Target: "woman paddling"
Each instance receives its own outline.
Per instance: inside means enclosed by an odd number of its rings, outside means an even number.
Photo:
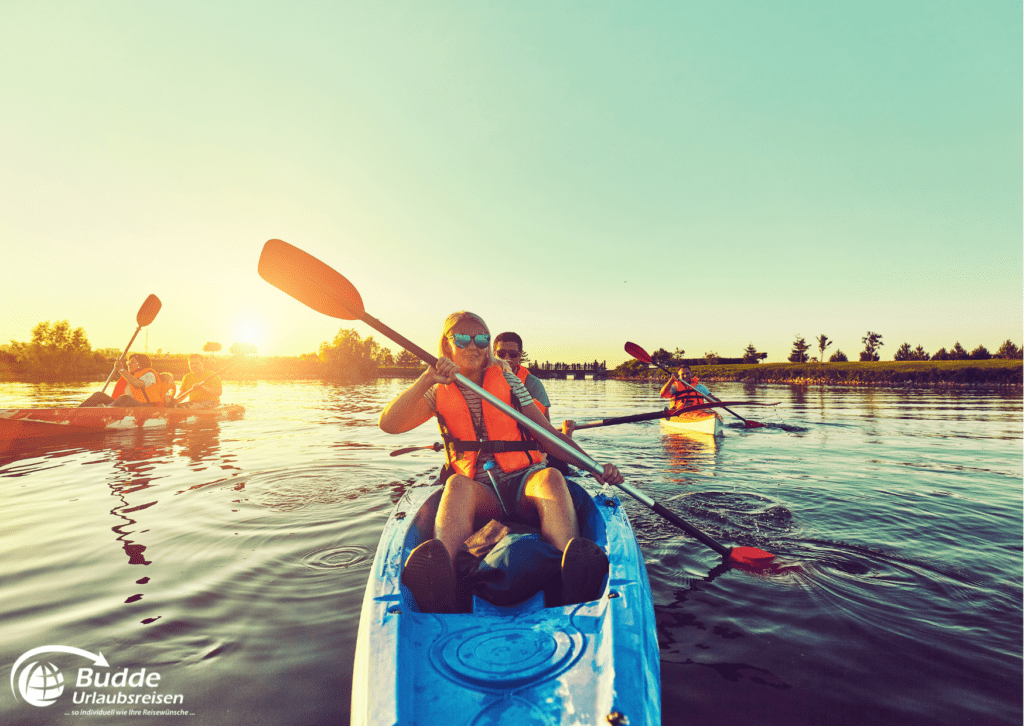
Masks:
[[[557,431],[537,408],[522,382],[492,356],[489,330],[481,317],[464,311],[451,314],[443,326],[437,365],[429,367],[413,385],[389,403],[380,416],[380,428],[387,433],[404,433],[436,416],[444,442],[448,461],[442,476],[445,484],[435,521],[434,538],[414,549],[404,566],[402,578],[421,610],[432,612],[455,612],[456,606],[454,561],[457,550],[479,525],[492,519],[538,526],[543,539],[562,552],[562,598],[568,604],[596,599],[608,569],[608,559],[597,544],[580,537],[576,514],[563,475],[545,465],[542,452],[564,459],[565,453],[547,441],[539,442],[509,417],[454,382],[459,373],[512,406],[556,436],[583,452],[572,440]],[[619,484],[624,480],[615,466],[605,464],[599,483]]]

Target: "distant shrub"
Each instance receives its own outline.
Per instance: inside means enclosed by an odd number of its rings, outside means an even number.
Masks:
[[[829,361],[833,363],[840,362],[848,362],[848,356],[840,350],[838,350],[830,356]]]
[[[991,359],[991,355],[984,345],[979,345],[972,351],[970,355],[970,359],[975,360],[986,360]]]
[[[1005,340],[995,354],[995,358],[1010,359],[1018,359],[1022,358],[1022,349],[1017,346],[1009,339]]]

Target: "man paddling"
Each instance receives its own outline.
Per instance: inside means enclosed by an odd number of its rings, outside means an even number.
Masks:
[[[704,396],[710,396],[710,392],[707,387],[699,383],[699,379],[692,376],[691,368],[685,364],[679,368],[676,377],[670,378],[661,390],[660,396],[664,398],[672,398],[671,408],[679,408],[704,403],[708,400]]]
[[[523,346],[521,337],[516,332],[502,332],[494,339],[495,355],[508,363],[513,373],[521,380],[540,411],[550,420],[550,404],[548,396],[541,380],[520,364]]]
[[[494,340],[495,355],[510,365],[512,371],[523,383],[527,390],[533,398],[535,404],[550,422],[550,403],[548,395],[542,381],[525,367],[520,364],[523,348],[522,338],[516,333],[510,331],[501,333]],[[557,469],[564,475],[575,474],[569,464],[554,457],[548,457],[549,465]],[[574,420],[564,420],[560,431],[571,438],[575,427]]]
[[[202,354],[190,354],[189,359],[190,372],[183,377],[181,384],[181,390],[188,393],[188,401],[178,404],[179,407],[192,408],[213,408],[219,405],[222,392],[222,382],[220,376],[216,373],[206,373]]]

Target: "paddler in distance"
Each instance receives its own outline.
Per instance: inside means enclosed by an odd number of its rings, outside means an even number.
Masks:
[[[403,569],[402,581],[411,591],[420,609],[429,612],[454,612],[456,605],[454,558],[461,545],[481,525],[491,520],[516,521],[540,528],[541,537],[561,552],[562,596],[565,603],[596,600],[608,568],[608,558],[598,545],[579,536],[578,520],[563,475],[543,463],[542,451],[562,459],[566,454],[548,441],[537,441],[513,419],[455,383],[458,372],[573,447],[583,450],[552,427],[520,380],[493,357],[488,327],[478,315],[464,311],[450,314],[442,329],[437,366],[428,367],[416,382],[389,403],[380,416],[380,428],[387,433],[404,433],[437,416],[448,461],[442,476],[445,484],[434,525],[434,538],[423,543],[410,554]],[[624,480],[615,465],[605,465],[598,482],[620,483]]]
[[[708,402],[704,395],[711,396],[708,388],[699,382],[699,378],[693,377],[690,366],[684,364],[679,368],[675,377],[668,380],[661,390],[660,396],[664,398],[672,398],[671,408],[675,409]],[[689,387],[678,381],[690,384]]]
[[[183,378],[181,384],[182,393],[188,392],[188,400],[178,404],[179,407],[190,408],[213,408],[219,405],[223,387],[221,377],[216,373],[206,373],[203,355],[194,353],[189,356],[189,371]]]

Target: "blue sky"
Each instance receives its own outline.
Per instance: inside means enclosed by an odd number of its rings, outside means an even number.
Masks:
[[[93,347],[124,347],[135,328],[135,312],[150,292],[165,305],[134,349],[192,352],[207,342],[256,342],[262,355],[311,353],[343,325],[371,335],[369,327],[320,317],[265,283],[255,272],[262,242],[279,237],[324,260],[355,283],[370,314],[432,351],[445,315],[460,308],[479,312],[496,332],[515,328],[535,360],[625,360],[623,342],[735,357],[750,343],[774,360],[786,360],[795,337],[826,334],[854,360],[867,330],[882,333],[888,360],[902,341],[927,348],[1021,343],[1024,302],[1022,247],[1022,28],[1020,3],[903,2],[897,3],[255,3],[7,2],[0,6],[0,230],[5,260],[0,341],[27,340],[36,322],[63,319],[85,328]]]

